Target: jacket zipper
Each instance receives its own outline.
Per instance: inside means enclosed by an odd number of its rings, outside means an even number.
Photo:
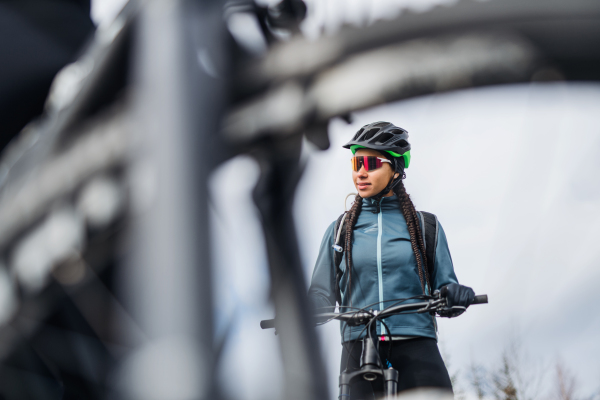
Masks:
[[[382,234],[382,211],[379,207],[378,220],[378,226],[377,249],[377,262],[378,274],[380,310],[384,310],[384,302],[383,289],[382,266],[382,250],[381,246]],[[381,335],[385,335],[385,326],[380,323],[380,329]]]

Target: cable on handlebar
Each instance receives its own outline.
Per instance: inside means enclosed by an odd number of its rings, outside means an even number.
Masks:
[[[390,307],[400,304],[409,300],[418,299],[427,299],[432,298],[432,296],[424,295],[413,296],[408,298],[400,299],[385,300],[382,302],[376,302],[365,306],[357,311],[355,313],[364,312],[368,312],[367,308],[372,306],[378,304],[391,301],[395,301],[397,302],[385,308],[382,311]],[[367,324],[366,324],[364,328],[359,332],[358,337],[360,337],[363,333],[370,325],[373,321],[373,319]],[[349,357],[351,357],[352,351],[358,339],[356,339],[348,351]],[[347,323],[342,330],[342,340],[344,337],[346,328],[349,327]],[[346,365],[346,370],[348,367],[349,358]],[[378,316],[375,316],[375,322]],[[413,313],[411,312],[407,312],[406,314]]]
[[[339,313],[336,315],[330,318],[325,321],[317,323],[315,323],[316,326],[320,326],[333,320],[338,318],[341,315],[354,314],[352,313],[357,314],[362,311],[357,311],[355,312],[349,312]],[[368,309],[367,311],[363,311],[361,312],[365,312],[371,315],[375,316],[375,314],[371,313]]]
[[[420,294],[422,295],[418,295],[407,298],[399,298],[380,301],[375,302],[365,306],[357,311],[358,312],[365,310],[367,307],[371,307],[381,303],[385,303],[395,301],[396,303],[386,307],[386,309],[395,305],[400,304],[406,301],[414,299],[432,299],[433,297],[434,296],[424,295]],[[348,306],[343,306],[346,307],[350,307]]]
[[[399,298],[379,301],[366,305],[361,308],[350,306],[328,306],[318,307],[316,310],[335,308],[339,307],[340,309],[344,308],[349,309],[353,309],[356,311],[350,311],[340,312],[339,315],[346,315],[349,313],[356,312],[356,313],[368,311],[367,308],[374,306],[381,303],[385,303],[395,301],[395,303],[385,308],[387,308],[396,305],[408,300],[417,299],[430,299],[434,297],[426,295],[418,295],[407,298]],[[320,325],[325,322],[317,324]]]

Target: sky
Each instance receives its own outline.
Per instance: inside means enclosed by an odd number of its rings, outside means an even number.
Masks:
[[[600,85],[555,83],[490,87],[422,97],[379,107],[354,114],[354,124],[332,119],[329,131],[332,148],[323,152],[304,144],[306,168],[296,196],[295,214],[305,275],[308,284],[324,229],[344,210],[344,199],[353,189],[348,151],[341,148],[364,123],[387,119],[409,131],[413,155],[405,183],[417,209],[436,213],[445,230],[459,282],[489,296],[490,304],[472,307],[457,319],[440,319],[440,344],[453,370],[464,380],[471,362],[491,366],[497,363],[504,348],[517,337],[521,344],[521,354],[528,366],[542,365],[548,372],[546,384],[550,381],[552,365],[559,357],[578,377],[582,395],[591,394],[600,380],[600,315],[592,303],[600,275],[600,247],[595,244],[600,236],[600,157],[600,126],[597,115],[600,108]],[[238,157],[222,165],[211,177],[211,225],[214,232],[215,301],[219,311],[217,338],[228,338],[220,368],[226,392],[237,399],[280,399],[281,377],[277,337],[259,328],[259,320],[274,317],[268,297],[269,282],[261,231],[250,195],[259,172],[254,161],[247,157]],[[310,15],[302,28],[307,37],[333,32],[343,21],[359,24],[397,15],[403,7],[422,10],[434,3],[448,4],[454,1],[411,1],[307,0]],[[336,397],[340,350],[338,324],[333,322],[318,329],[331,384],[332,399]],[[125,1],[121,0],[94,0],[92,13],[97,23],[107,23]],[[227,384],[226,374],[236,376],[236,385]]]

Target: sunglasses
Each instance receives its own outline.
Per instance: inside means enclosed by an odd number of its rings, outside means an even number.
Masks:
[[[355,156],[351,158],[352,163],[352,167],[354,171],[359,171],[363,165],[366,171],[374,170],[382,167],[383,163],[391,163],[391,161],[384,158],[373,156]]]

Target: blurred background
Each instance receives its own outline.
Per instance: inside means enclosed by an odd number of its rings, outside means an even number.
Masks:
[[[418,210],[435,213],[445,229],[458,279],[479,294],[489,294],[490,304],[470,308],[460,319],[439,319],[439,343],[459,399],[600,399],[600,314],[594,308],[596,284],[600,277],[600,187],[598,150],[600,146],[600,84],[592,82],[565,82],[560,74],[550,71],[552,82],[530,82],[429,94],[402,101],[376,101],[380,105],[329,120],[326,127],[331,146],[323,151],[303,137],[300,161],[303,172],[294,197],[293,210],[304,279],[308,285],[324,231],[350,204],[343,201],[354,190],[351,180],[350,153],[341,147],[362,125],[379,120],[389,121],[409,131],[412,157],[405,184]],[[210,261],[212,267],[210,304],[214,309],[214,327],[200,317],[188,324],[208,325],[214,338],[217,357],[198,366],[185,355],[203,353],[182,339],[120,365],[117,373],[136,394],[123,399],[154,398],[193,399],[200,390],[190,382],[213,387],[196,376],[209,376],[219,383],[219,397],[235,399],[280,399],[286,395],[280,336],[259,328],[260,320],[274,318],[267,246],[253,194],[266,155],[256,152],[231,158],[217,167],[187,171],[186,179],[207,182],[208,216],[201,224],[210,239]],[[403,18],[455,6],[458,0],[306,0],[307,14],[299,30],[311,43],[328,40],[345,27],[371,27],[379,22],[396,19],[402,28]],[[135,294],[147,290],[148,306],[136,314],[160,338],[166,335],[151,315],[157,308],[184,332],[187,328],[185,317],[195,314],[194,299],[184,297],[190,275],[168,275],[178,261],[190,261],[183,256],[174,260],[157,280],[166,280],[169,291],[156,296],[151,278],[124,289]],[[326,368],[329,398],[336,399],[341,349],[338,322],[332,322],[317,329]],[[116,33],[124,0],[92,0],[88,9],[100,42]],[[264,54],[267,45],[249,20],[229,18],[228,30],[254,58]],[[91,195],[78,197],[78,211],[100,198],[102,204],[123,204],[122,193],[113,189],[121,176],[119,170],[90,188]],[[143,162],[131,174],[140,185],[129,187],[132,203],[144,210],[144,195],[158,191]],[[8,320],[15,311],[11,269],[0,267],[0,321]],[[136,342],[127,313],[114,312],[113,299],[92,304],[109,304],[128,340],[110,344],[110,356],[128,354],[124,349]],[[103,384],[105,378],[79,336],[69,341],[80,347],[85,373]],[[220,76],[209,55],[210,46],[200,40],[193,60],[211,77]],[[76,44],[50,70],[76,58],[92,27],[84,24]],[[161,237],[177,250],[180,231],[173,233],[161,214],[158,222],[168,227]],[[7,170],[15,152],[4,158],[0,178],[17,176],[28,168]],[[120,262],[129,257],[126,250],[137,245],[126,240],[110,253]],[[171,37],[155,31],[157,49],[177,49]],[[158,369],[143,369],[147,361],[163,360],[164,353],[178,355]],[[38,130],[12,148],[32,146],[45,131]],[[0,379],[6,383],[21,366],[2,368]],[[44,339],[61,354],[63,348],[57,334]],[[145,93],[150,100],[154,93],[181,83],[175,80]],[[7,335],[4,329],[0,354],[9,354]],[[176,392],[160,378],[175,375]],[[184,178],[175,180],[167,189],[186,187]],[[164,132],[166,126],[147,124],[148,131]],[[181,154],[174,151],[165,166],[175,164]],[[273,30],[284,43],[290,32]],[[174,208],[195,207],[176,199]],[[43,95],[36,104],[36,113],[43,112]],[[156,252],[131,264],[144,265]],[[35,306],[21,311],[27,320]],[[118,379],[112,375],[109,386],[119,386]],[[278,2],[261,1],[257,2],[265,8]],[[31,158],[42,159],[46,153],[38,151]],[[161,297],[177,299],[164,306]],[[295,103],[282,103],[284,109],[293,109]],[[165,113],[177,114],[177,103]],[[186,374],[172,373],[185,365]],[[130,91],[118,99],[131,100]],[[5,190],[0,201],[13,193]],[[185,224],[188,215],[177,214]],[[189,235],[192,248],[197,236]],[[159,384],[146,383],[149,376]],[[59,231],[61,239],[70,232]],[[52,74],[45,77],[49,87]],[[135,274],[126,270],[126,278]]]

